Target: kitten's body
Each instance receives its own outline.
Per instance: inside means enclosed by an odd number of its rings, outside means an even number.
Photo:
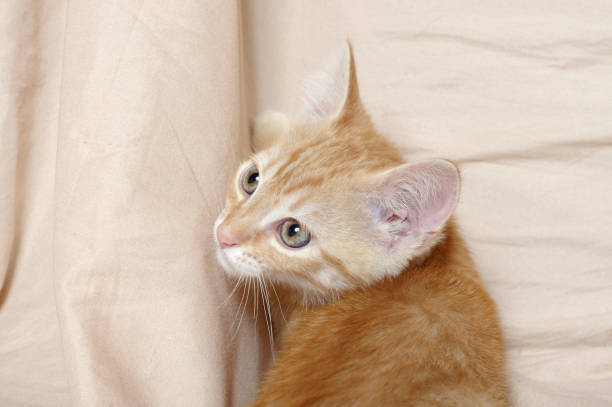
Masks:
[[[347,69],[341,68],[324,78],[333,88],[311,106],[315,120],[291,124],[282,114],[267,119],[256,128],[255,146],[263,151],[241,167],[235,187],[230,189],[227,204],[216,225],[219,258],[229,274],[275,287],[275,295],[269,287],[268,296],[278,353],[275,363],[265,377],[254,406],[506,406],[503,343],[494,304],[486,292],[450,216],[459,196],[459,175],[454,165],[441,160],[412,165],[404,164],[397,150],[376,132],[360,101],[350,47]],[[298,219],[301,227],[309,229],[312,238],[298,248],[287,247],[281,230],[286,219]],[[245,175],[252,175],[254,167],[258,174],[256,187],[245,194]]]
[[[412,266],[398,276],[346,294],[336,301],[304,311],[297,301],[283,304],[288,322],[284,327],[282,316],[276,316],[275,323],[281,326],[278,361],[266,375],[255,406],[503,406],[507,405],[503,361],[503,343],[493,303],[483,288],[463,243],[451,222],[446,229],[446,237],[421,264]],[[296,308],[289,318],[286,314],[292,305]]]

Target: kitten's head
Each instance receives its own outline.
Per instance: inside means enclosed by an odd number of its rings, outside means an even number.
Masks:
[[[457,202],[459,187],[459,177],[456,167],[448,161],[438,160],[415,164],[404,164],[396,149],[376,132],[360,101],[351,46],[347,45],[343,57],[331,64],[330,69],[314,75],[303,113],[298,120],[290,121],[280,113],[265,114],[256,124],[253,142],[258,152],[240,166],[230,187],[225,207],[215,224],[219,260],[230,275],[260,277],[319,294],[366,285],[385,277],[397,275],[416,257],[424,256],[440,239],[442,230]]]

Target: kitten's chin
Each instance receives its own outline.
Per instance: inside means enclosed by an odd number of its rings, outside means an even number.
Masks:
[[[218,262],[224,270],[226,274],[232,277],[238,277],[241,275],[234,269],[221,248],[217,248],[216,253],[216,255]]]

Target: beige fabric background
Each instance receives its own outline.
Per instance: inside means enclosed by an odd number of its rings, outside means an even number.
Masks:
[[[253,327],[246,323],[236,342],[230,343],[232,306],[218,309],[228,292],[212,248],[212,224],[222,204],[230,173],[247,151],[241,57],[240,7],[238,2],[155,2],[133,1],[103,2],[16,2],[2,5],[2,27],[9,44],[2,45],[3,108],[1,216],[3,221],[0,250],[4,280],[0,302],[0,404],[4,406],[38,405],[121,406],[202,406],[244,405],[254,391],[260,355]]]
[[[486,282],[499,306],[506,334],[513,405],[522,406],[606,406],[612,404],[612,156],[612,3],[605,1],[484,3],[477,1],[379,2],[182,1],[14,1],[0,2],[0,29],[4,39],[0,55],[0,268],[0,406],[139,406],[218,406],[246,404],[255,389],[258,371],[266,359],[252,325],[244,325],[235,343],[230,340],[234,304],[218,309],[228,292],[212,250],[211,228],[236,163],[248,153],[246,129],[247,116],[265,109],[296,110],[300,80],[347,37],[353,40],[363,99],[379,129],[395,141],[409,160],[441,155],[459,162],[465,180],[457,216]]]

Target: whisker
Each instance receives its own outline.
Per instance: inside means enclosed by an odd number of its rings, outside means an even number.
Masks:
[[[260,275],[259,277],[258,275],[258,279],[261,284],[262,302],[263,300],[262,307],[264,314],[264,318],[266,323],[266,327],[269,335],[269,329],[268,320],[267,309],[265,305],[265,283]]]
[[[259,300],[261,296],[258,295],[256,298],[254,295],[254,315],[255,319],[254,328],[254,332],[256,335],[257,328],[258,312],[259,304]],[[255,286],[258,294],[261,293],[260,278],[260,276],[256,276],[258,277],[255,280]]]
[[[255,297],[254,295],[254,302],[253,306],[254,310],[255,321],[257,321],[258,315],[258,309],[259,297]],[[254,280],[255,282],[255,288],[256,288],[255,292],[259,293],[261,291],[259,281],[259,277]]]
[[[287,322],[287,321],[283,312],[281,302],[276,290],[275,291],[274,283],[271,282],[270,285],[277,299],[278,304],[279,306],[279,310],[283,319],[286,324]]]
[[[249,276],[248,281],[246,298],[241,316],[236,330],[232,339],[232,341],[233,341],[239,332],[243,318],[247,308],[248,299],[249,299],[252,282],[252,280]]]
[[[267,325],[269,334],[271,351],[272,359],[275,360],[274,347],[274,340],[273,323],[271,311],[269,298],[269,294],[267,289],[267,285],[264,279],[262,279],[264,294],[265,304],[267,308],[268,319],[267,317],[266,321]],[[268,321],[269,318],[269,323]]]
[[[241,274],[236,282],[233,289],[231,291],[224,301],[217,307],[217,311],[222,310],[229,302],[229,301],[237,289],[243,277]]]
[[[230,328],[230,332],[234,330],[237,319],[237,318],[240,313],[245,296],[245,292],[244,287],[243,287],[241,299],[239,304],[234,313],[232,320],[232,324]],[[242,279],[242,276],[240,276],[240,279]]]

